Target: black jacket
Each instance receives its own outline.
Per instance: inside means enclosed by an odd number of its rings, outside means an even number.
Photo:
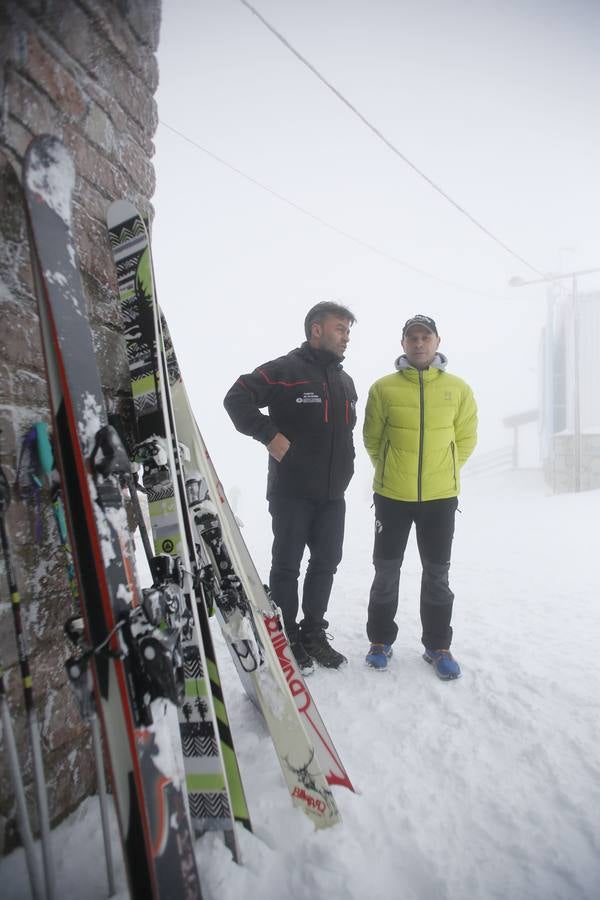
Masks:
[[[356,392],[352,379],[343,370],[339,359],[331,352],[314,349],[306,341],[300,348],[258,367],[253,373],[241,376],[225,396],[224,404],[237,430],[267,445],[279,431],[289,439],[292,445],[280,463],[270,456],[266,497],[287,496],[321,501],[342,498],[354,471],[354,451],[352,431],[356,423]],[[259,409],[268,406],[268,415],[264,415]]]

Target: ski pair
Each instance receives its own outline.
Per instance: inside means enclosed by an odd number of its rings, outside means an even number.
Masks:
[[[209,622],[208,609],[196,578],[195,556],[191,537],[180,449],[177,442],[168,383],[172,361],[162,350],[161,325],[158,307],[154,304],[153,274],[145,227],[142,220],[129,217],[119,232],[120,242],[110,233],[116,266],[132,384],[134,446],[128,449],[143,473],[143,489],[147,496],[155,554],[147,546],[146,552],[155,577],[158,571],[172,574],[166,576],[173,590],[181,593],[190,618],[190,626],[184,640],[184,669],[185,699],[178,711],[184,758],[186,788],[193,827],[199,833],[212,829],[222,830],[235,858],[239,859],[234,823],[236,819],[250,829],[250,819],[232,738]],[[123,201],[117,201],[110,207],[109,216],[122,208]]]
[[[267,596],[220,484],[192,412],[167,326],[156,300],[146,222],[131,203],[118,200],[110,207],[107,219],[117,274],[128,348],[135,416],[141,436],[154,448],[147,456],[156,459],[163,442],[176,448],[179,504],[185,514],[185,480],[191,516],[184,516],[185,541],[201,592],[216,582],[217,588],[212,591],[225,638],[247,691],[262,712],[267,722],[292,798],[318,826],[331,825],[340,819],[329,785],[334,783],[353,788],[290,651],[278,611]],[[180,546],[183,538],[171,536],[169,511],[148,497],[158,548]],[[161,394],[168,398],[168,429],[159,412]],[[213,578],[207,577],[207,557],[212,564]],[[183,465],[178,449],[183,446],[187,457]],[[154,477],[150,469],[150,485]]]
[[[44,135],[33,140],[27,151],[24,172],[25,205],[28,219],[34,281],[50,397],[53,433],[88,648],[78,661],[92,671],[97,708],[101,718],[131,895],[135,898],[181,897],[190,900],[201,897],[181,769],[181,747],[178,730],[172,728],[178,691],[177,664],[184,627],[181,610],[173,610],[165,628],[164,599],[156,590],[141,592],[136,572],[135,555],[124,506],[122,483],[129,470],[129,460],[114,429],[108,424],[71,223],[75,171],[71,156],[55,137]]]

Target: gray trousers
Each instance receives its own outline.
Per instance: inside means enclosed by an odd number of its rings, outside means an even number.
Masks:
[[[417,502],[397,501],[375,494],[374,499],[376,520],[373,559],[375,574],[370,593],[368,610],[367,633],[369,640],[374,643],[393,644],[399,630],[394,620],[397,611],[401,568],[411,528],[415,524],[417,543],[422,565],[420,612],[422,627],[422,642],[428,649],[449,649],[452,639],[451,620],[454,596],[449,585],[449,571],[457,498]]]

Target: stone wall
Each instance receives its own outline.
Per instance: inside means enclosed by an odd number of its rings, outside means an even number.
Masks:
[[[0,462],[13,486],[22,436],[35,421],[48,420],[48,397],[18,179],[26,148],[33,135],[50,132],[63,140],[74,156],[78,174],[74,212],[75,230],[101,373],[109,408],[117,408],[128,387],[126,360],[117,301],[115,275],[104,225],[105,209],[114,198],[127,197],[149,212],[154,183],[152,138],[158,121],[154,93],[158,80],[156,54],[160,22],[160,0],[1,0],[0,13]],[[63,663],[70,650],[63,636],[63,624],[70,610],[64,562],[57,545],[48,495],[43,493],[39,512],[33,501],[13,489],[8,515],[8,528],[16,565],[32,668],[34,697],[41,728],[51,818],[54,823],[74,808],[95,785],[88,729],[81,723],[65,679]],[[33,798],[30,757],[5,567],[0,561],[0,662],[5,668],[8,694],[29,800]],[[18,839],[15,823],[14,794],[8,772],[3,738],[0,731],[0,853],[8,852]],[[36,822],[34,803],[29,803],[34,826]],[[35,537],[38,522],[42,536]]]
[[[545,479],[555,493],[572,492],[576,490],[575,471],[575,460],[573,435],[569,434],[554,435],[553,442],[553,456],[544,462]],[[600,434],[582,434],[581,439],[581,468],[579,489],[583,491],[600,489]]]

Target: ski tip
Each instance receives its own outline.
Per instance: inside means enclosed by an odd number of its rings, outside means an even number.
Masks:
[[[29,144],[25,158],[23,180],[27,193],[37,196],[61,218],[68,225],[71,219],[71,202],[75,186],[76,172],[73,158],[63,143],[55,135],[43,134],[34,138]]]
[[[121,198],[112,202],[109,206],[106,213],[106,222],[109,229],[115,228],[135,218],[143,219],[143,216],[132,202],[123,198]]]

